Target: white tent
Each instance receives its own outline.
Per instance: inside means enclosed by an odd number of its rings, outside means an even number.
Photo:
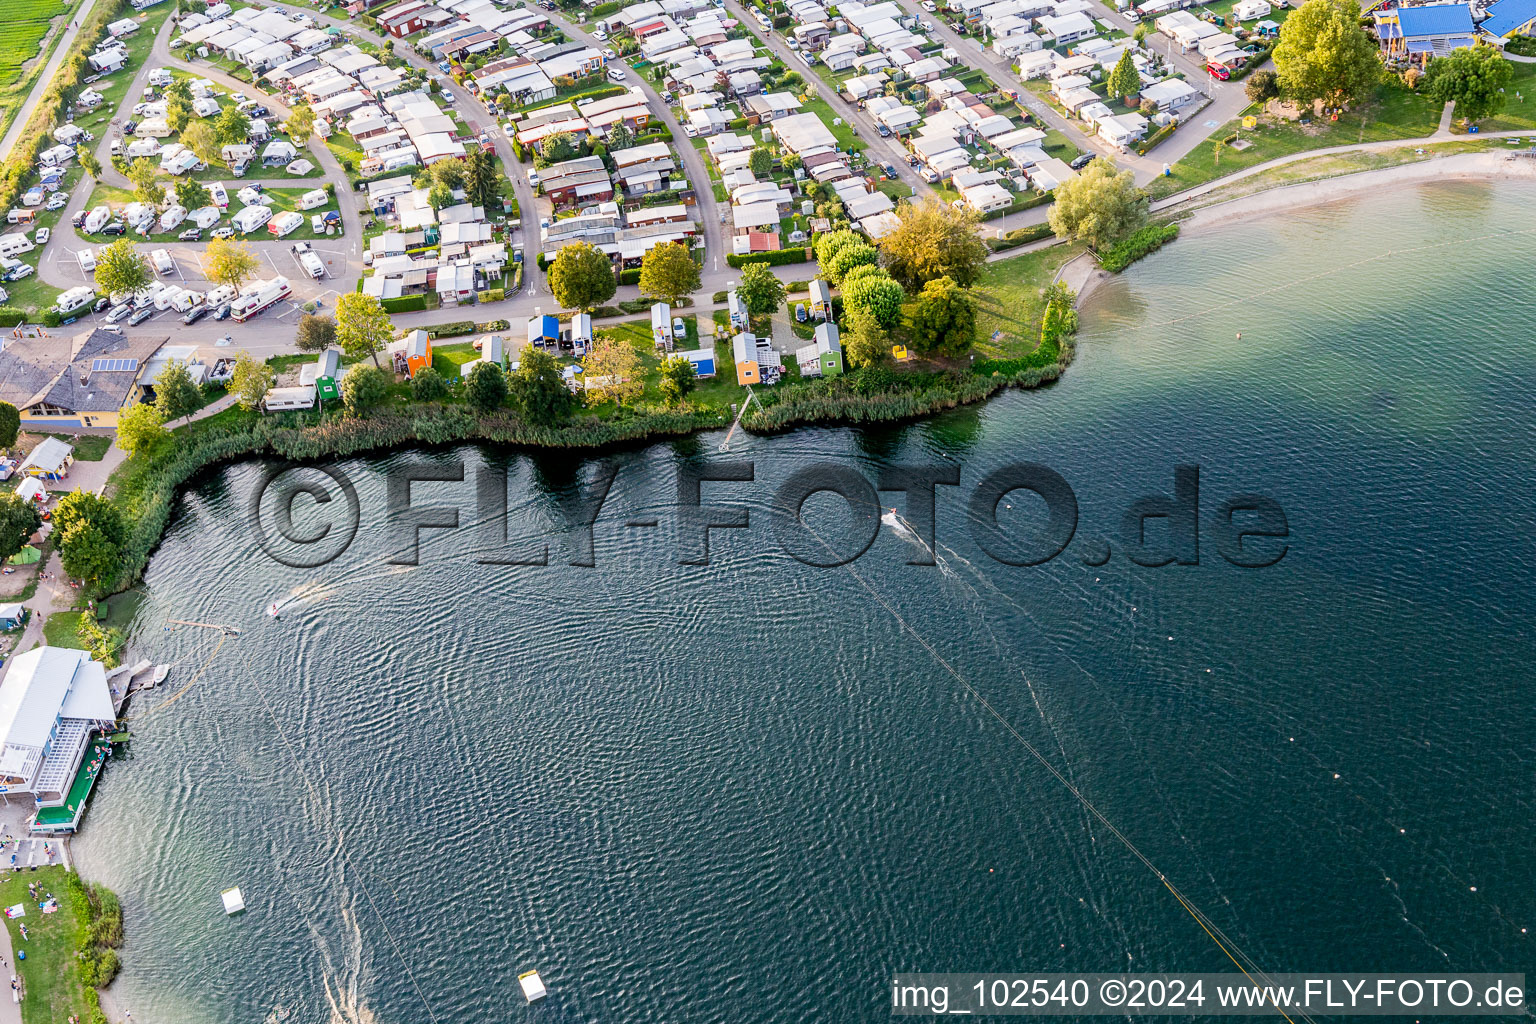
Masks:
[[[29,477],[20,483],[15,492],[18,497],[40,501],[48,500],[48,495],[41,481],[34,477]]]

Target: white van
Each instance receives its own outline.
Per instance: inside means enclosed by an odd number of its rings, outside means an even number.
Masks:
[[[222,285],[206,294],[206,302],[211,306],[216,306],[233,301],[238,295],[237,289],[230,285]]]
[[[111,218],[111,209],[105,205],[100,205],[89,212],[83,222],[82,229],[87,234],[94,234],[100,231]]]
[[[93,287],[86,286],[77,286],[66,290],[59,295],[54,305],[54,311],[62,315],[68,314],[96,300],[97,294]]]
[[[82,250],[78,254],[78,258],[82,273],[89,274],[94,271],[97,262],[94,250],[87,248]]]
[[[188,289],[178,289],[178,293],[173,299],[171,304],[173,309],[184,314],[203,301],[202,293]]]

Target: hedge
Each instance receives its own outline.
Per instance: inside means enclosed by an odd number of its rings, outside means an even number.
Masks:
[[[986,244],[994,252],[1007,250],[1052,236],[1054,232],[1048,223],[1043,223],[1022,228],[1009,232],[1002,238],[987,239]]]
[[[599,4],[591,10],[590,15],[595,18],[601,18],[616,13],[624,7],[624,4],[615,0],[609,0],[611,1]]]
[[[477,325],[472,321],[456,321],[426,328],[428,335],[432,338],[449,337],[475,333]]]
[[[27,315],[25,310],[11,306],[0,306],[0,327],[14,327],[26,322]]]
[[[810,258],[810,250],[805,248],[793,248],[781,250],[741,255],[732,253],[727,255],[728,266],[738,268],[751,263],[759,263],[775,266],[808,262]]]
[[[479,302],[497,302],[505,299],[505,288],[492,288],[486,290],[480,298]]]
[[[619,271],[618,280],[618,285],[636,285],[640,282],[641,268],[632,268]]]
[[[391,314],[426,310],[426,295],[419,294],[392,298],[387,298],[380,300],[381,307]]]

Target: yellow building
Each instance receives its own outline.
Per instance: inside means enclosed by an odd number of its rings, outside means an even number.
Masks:
[[[165,338],[128,338],[110,331],[94,330],[68,337],[38,337],[13,339],[0,352],[0,400],[17,406],[23,429],[86,428],[116,428],[120,413],[143,400],[143,372],[152,355],[166,342]]]

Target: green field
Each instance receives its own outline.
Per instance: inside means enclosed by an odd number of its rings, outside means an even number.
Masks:
[[[27,905],[26,917],[18,920],[6,919],[13,949],[26,951],[27,959],[13,965],[25,984],[26,997],[20,1005],[23,1024],[56,1024],[74,1015],[88,1021],[91,1008],[87,1003],[87,990],[81,979],[76,947],[78,934],[88,926],[87,914],[70,890],[67,870],[61,866],[49,866],[33,871],[16,872],[0,880],[0,897],[7,906],[22,903]],[[28,883],[35,883],[58,898],[60,911],[44,915],[28,892]],[[27,925],[29,938],[22,942],[19,925]]]
[[[1256,129],[1242,128],[1242,113],[1224,125],[1172,167],[1172,177],[1158,177],[1146,187],[1150,194],[1157,199],[1282,156],[1317,149],[1367,142],[1427,137],[1437,131],[1441,107],[1427,96],[1411,91],[1394,81],[1379,87],[1372,100],[1340,115],[1338,120],[1316,119],[1308,126],[1263,113],[1259,115]],[[1217,143],[1234,135],[1249,144],[1241,150]]]
[[[978,358],[1012,359],[1026,356],[1038,346],[1043,305],[1040,300],[1040,290],[1050,283],[1061,266],[1084,250],[1079,245],[1055,245],[989,264],[971,291],[978,304],[976,353]]]
[[[1505,88],[1505,109],[1498,114],[1479,123],[1480,131],[1506,131],[1536,129],[1536,64],[1510,62],[1514,72],[1512,82]],[[1459,124],[1455,130],[1462,130]]]
[[[0,41],[0,135],[8,130],[17,111],[24,102],[47,60],[47,54],[39,51],[52,19],[71,10],[58,0],[8,0],[4,7],[7,29]],[[60,36],[56,35],[50,40],[49,53]]]

